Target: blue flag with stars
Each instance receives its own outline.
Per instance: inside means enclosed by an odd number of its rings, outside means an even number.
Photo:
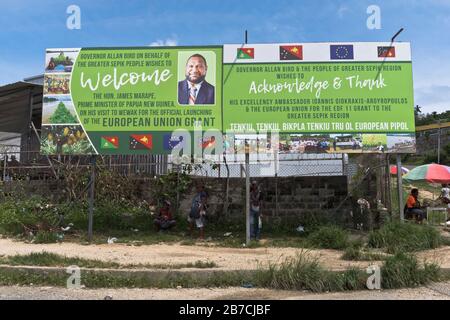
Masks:
[[[330,57],[332,60],[347,59],[354,59],[353,49],[353,45],[331,45],[330,48]]]

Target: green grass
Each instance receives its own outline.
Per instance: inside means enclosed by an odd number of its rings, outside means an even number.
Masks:
[[[88,288],[174,288],[181,286],[185,288],[208,287],[221,287],[238,286],[242,285],[250,280],[245,275],[238,273],[215,272],[210,277],[204,278],[199,278],[188,274],[176,273],[169,273],[162,277],[150,277],[143,275],[116,275],[105,273],[101,273],[90,271],[83,271],[81,278],[81,284]],[[0,269],[0,285],[39,285],[66,286],[68,275],[64,273],[48,273],[44,276],[27,270]]]
[[[111,272],[105,272],[89,270],[82,270],[81,284],[88,288],[175,288],[179,286],[186,288],[246,286],[286,290],[308,290],[314,292],[332,292],[365,289],[367,277],[365,270],[351,269],[341,272],[334,272],[324,269],[316,258],[312,257],[306,252],[301,252],[295,257],[286,259],[277,264],[271,262],[268,267],[260,265],[257,271],[252,273],[243,271],[239,272],[215,271],[209,274],[198,275],[175,272],[170,272],[156,276],[149,276],[141,273],[115,274]],[[426,284],[430,282],[450,279],[450,273],[442,273],[436,264],[425,264],[421,267],[413,255],[399,253],[387,259],[381,268],[382,284],[383,289],[394,288],[413,287]],[[65,286],[68,276],[64,271],[49,271],[44,274],[22,269],[12,269],[0,267],[0,285],[42,285]]]
[[[350,242],[349,241],[349,236],[348,232],[339,227],[335,226],[322,226],[324,227],[319,227],[316,231],[312,232],[308,237],[308,241],[314,246],[319,248],[328,249],[343,249],[349,246]]]
[[[408,223],[392,222],[393,223],[388,223],[378,230],[371,232],[369,235],[368,246],[375,248],[384,248],[388,253],[405,252],[412,252],[429,249],[433,249],[439,247],[443,243],[442,238],[438,231],[433,227],[426,225],[420,225]]]
[[[273,289],[292,290],[309,290],[315,292],[356,290],[364,288],[364,280],[365,275],[363,271],[355,269],[350,269],[343,272],[332,272],[324,269],[320,264],[317,259],[310,256],[306,253],[302,252],[295,257],[289,258],[278,264],[270,264],[268,269],[259,269],[255,276],[256,282],[259,286]]]
[[[204,261],[198,260],[193,263],[171,264],[120,264],[115,262],[90,259],[86,259],[75,257],[68,257],[46,252],[42,252],[38,253],[32,253],[25,255],[19,255],[3,257],[0,257],[0,264],[4,264],[14,266],[37,266],[60,267],[67,267],[73,265],[75,265],[81,268],[96,268],[119,269],[137,268],[156,269],[172,269],[195,268],[215,268],[219,266],[216,263],[211,261]]]
[[[349,261],[381,261],[386,259],[386,255],[385,255],[378,253],[364,251],[360,248],[356,247],[349,247],[347,248],[346,248],[341,258],[341,259]]]
[[[385,289],[390,289],[408,287],[413,287],[426,284],[431,282],[440,280],[441,277],[439,265],[435,264],[424,263],[423,269],[419,267],[419,263],[416,257],[411,254],[397,253],[394,256],[387,258],[381,270],[382,287]]]

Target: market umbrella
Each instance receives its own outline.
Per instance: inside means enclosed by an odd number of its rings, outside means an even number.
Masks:
[[[402,177],[403,181],[411,183],[416,182],[423,182],[439,184],[450,183],[450,167],[433,163],[433,164],[419,166],[411,170],[405,175]]]
[[[395,165],[391,165],[390,168],[390,174],[395,175],[397,174],[397,166]],[[404,167],[401,167],[401,169],[402,175],[403,175],[409,172],[410,170]]]

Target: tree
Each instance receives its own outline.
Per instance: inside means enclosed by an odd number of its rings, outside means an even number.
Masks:
[[[416,105],[414,109],[414,113],[416,118],[420,118],[421,117],[420,114],[422,113],[421,108],[419,105]]]
[[[52,124],[71,123],[78,123],[77,118],[72,115],[63,102],[59,102],[58,106],[53,114],[49,119]]]

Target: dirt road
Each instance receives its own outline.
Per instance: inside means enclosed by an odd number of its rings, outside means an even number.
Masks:
[[[0,300],[10,299],[25,300],[37,300],[41,299],[52,300],[58,300],[87,299],[91,300],[100,299],[104,299],[108,296],[115,300],[145,300],[149,299],[154,300],[245,300],[259,299],[266,300],[381,300],[396,300],[400,299],[417,300],[450,300],[450,282],[445,282],[412,289],[365,291],[314,294],[306,291],[288,291],[261,289],[251,289],[231,287],[232,288],[192,289],[92,289],[69,290],[64,288],[48,287],[22,287],[18,286],[4,287],[0,287]]]
[[[256,269],[261,262],[264,266],[270,262],[277,262],[286,257],[292,257],[303,250],[298,248],[235,248],[211,247],[200,245],[184,245],[174,244],[168,245],[164,244],[152,245],[132,246],[124,244],[84,245],[72,243],[40,244],[32,244],[6,239],[0,239],[0,255],[13,255],[44,251],[72,257],[77,256],[83,258],[117,262],[123,264],[141,263],[150,264],[171,264],[195,262],[199,260],[215,262],[221,270],[241,270]],[[342,252],[335,250],[308,250],[313,256],[318,258],[324,267],[334,270],[341,270],[351,267],[366,267],[374,262],[359,262],[345,261],[340,259]],[[424,251],[418,254],[419,258],[438,262],[443,268],[450,268],[450,247],[446,246],[435,250]]]

